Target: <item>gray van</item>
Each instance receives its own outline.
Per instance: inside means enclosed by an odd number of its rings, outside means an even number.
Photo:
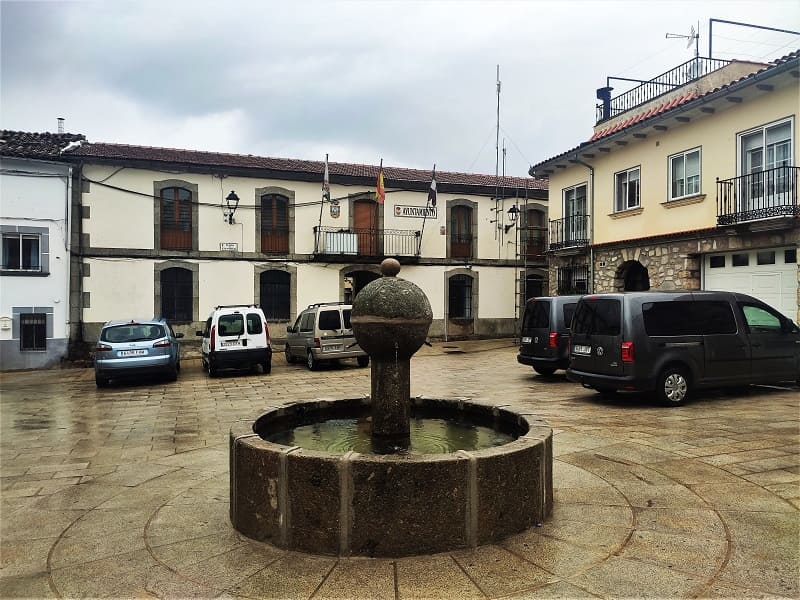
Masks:
[[[355,358],[359,366],[366,367],[369,363],[369,357],[356,343],[351,324],[352,305],[340,302],[311,304],[299,314],[293,326],[287,327],[285,353],[287,364],[302,360],[310,370],[316,370],[321,364],[347,358]]]
[[[693,291],[603,293],[585,296],[579,302],[572,322],[569,379],[605,393],[620,390],[653,391],[662,403],[668,405],[682,404],[694,389],[759,383],[800,382],[800,329],[789,319],[771,307],[748,295],[733,292]]]
[[[537,297],[527,301],[522,321],[520,336],[521,342],[517,359],[519,363],[530,366],[538,373],[545,376],[551,375],[558,369],[567,369],[569,362],[570,323],[581,295],[569,295],[567,296]]]

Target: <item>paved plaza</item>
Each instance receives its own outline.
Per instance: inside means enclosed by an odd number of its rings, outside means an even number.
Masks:
[[[412,360],[412,394],[484,398],[497,403],[522,403],[547,420],[554,429],[554,511],[549,521],[497,544],[431,556],[390,559],[342,558],[285,551],[238,535],[228,520],[228,432],[233,421],[254,418],[264,406],[301,399],[368,394],[370,371],[348,363],[314,373],[275,354],[272,374],[244,373],[209,379],[196,360],[185,360],[179,382],[137,381],[97,390],[91,368],[0,374],[2,508],[0,597],[275,598],[543,598],[630,597],[799,598],[800,594],[800,396],[798,388],[756,387],[702,393],[684,407],[664,408],[641,396],[604,397],[567,381],[561,372],[549,380],[518,364],[512,339],[426,346]]]

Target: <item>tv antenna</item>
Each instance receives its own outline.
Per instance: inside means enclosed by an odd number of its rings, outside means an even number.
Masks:
[[[693,42],[695,45],[695,58],[699,58],[699,21],[696,30],[694,25],[691,26],[690,31],[688,35],[680,34],[666,33],[666,39],[686,39],[687,43],[686,48],[690,48]]]

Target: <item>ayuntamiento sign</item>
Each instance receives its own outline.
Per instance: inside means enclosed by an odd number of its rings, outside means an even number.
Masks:
[[[403,205],[395,205],[394,210],[395,217],[425,218],[436,219],[438,215],[437,211],[437,207],[430,206],[426,207]]]

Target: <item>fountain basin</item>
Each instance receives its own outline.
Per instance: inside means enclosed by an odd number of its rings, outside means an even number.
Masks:
[[[230,519],[235,528],[246,536],[287,549],[323,554],[395,557],[440,552],[495,542],[543,521],[552,510],[552,429],[530,411],[465,399],[410,398],[412,412],[432,413],[475,422],[510,433],[517,439],[495,447],[436,454],[405,453],[383,454],[320,451],[270,442],[261,437],[281,428],[336,418],[355,418],[370,411],[369,397],[342,399],[322,399],[269,408],[258,419],[238,422],[230,431]]]

